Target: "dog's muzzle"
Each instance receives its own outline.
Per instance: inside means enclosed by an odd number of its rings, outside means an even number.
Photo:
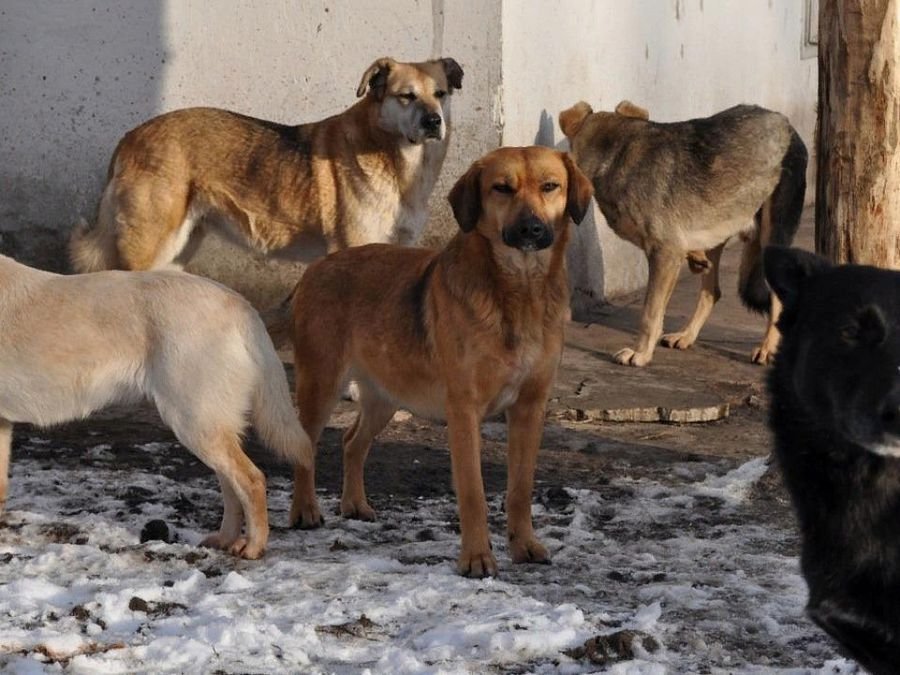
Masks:
[[[554,239],[553,230],[537,217],[528,217],[514,222],[503,229],[502,236],[504,243],[511,247],[526,251],[535,251],[544,249],[552,245]]]
[[[443,121],[441,115],[435,112],[431,112],[424,115],[421,120],[421,126],[423,130],[425,138],[429,138],[440,139]]]

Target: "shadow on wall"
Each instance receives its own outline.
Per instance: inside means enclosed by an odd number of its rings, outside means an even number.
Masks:
[[[93,0],[35,1],[0,4],[0,186],[0,251],[45,269],[68,270],[65,249],[68,232],[80,213],[93,215],[100,196],[110,158],[119,138],[128,130],[159,112],[159,95],[167,50],[161,32],[163,3],[140,0],[97,1]]]
[[[583,221],[574,228],[573,236],[567,252],[567,260],[570,284],[572,294],[571,305],[573,316],[577,319],[589,319],[604,302],[605,295],[604,280],[604,256],[599,237],[599,227],[606,227],[606,222],[597,223],[598,208],[593,203],[593,208],[589,209]],[[568,141],[563,136],[559,142],[555,141],[557,128],[555,118],[544,109],[541,113],[534,141],[536,145],[552,147],[562,151],[569,151]]]

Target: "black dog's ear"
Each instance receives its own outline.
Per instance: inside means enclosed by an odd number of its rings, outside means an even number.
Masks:
[[[384,96],[387,81],[387,77],[391,69],[396,63],[391,57],[383,57],[373,62],[365,72],[362,77],[356,93],[358,97],[362,97],[368,89],[378,100],[382,100]]]
[[[590,181],[577,166],[569,153],[562,153],[562,158],[567,170],[568,178],[567,201],[566,210],[576,225],[582,221],[587,213],[594,190]]]
[[[464,71],[457,61],[452,58],[443,58],[439,60],[443,67],[448,83],[451,88],[461,90]]]
[[[768,246],[763,253],[763,265],[767,282],[786,308],[792,308],[799,294],[801,285],[809,278],[830,268],[832,264],[824,258],[800,249],[777,246]]]
[[[463,232],[468,232],[475,228],[481,214],[481,195],[480,180],[482,168],[480,162],[475,162],[462,177],[460,177],[451,190],[448,197],[454,216]]]

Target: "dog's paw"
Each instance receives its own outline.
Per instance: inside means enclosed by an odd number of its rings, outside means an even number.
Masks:
[[[616,363],[623,365],[628,365],[636,367],[642,367],[648,364],[652,357],[652,353],[642,352],[637,352],[630,348],[623,348],[614,354],[613,359]]]
[[[482,550],[476,550],[468,551],[464,548],[458,559],[457,566],[457,570],[460,575],[472,578],[478,578],[493,577],[497,576],[498,571],[496,559],[488,546]]]
[[[350,519],[365,521],[372,521],[376,520],[376,514],[374,509],[364,500],[358,501],[342,499],[340,510],[342,517]]]
[[[550,554],[537,538],[533,537],[523,541],[509,541],[510,556],[514,564],[525,563],[551,564],[551,559]]]
[[[775,350],[770,349],[767,345],[763,344],[754,349],[751,355],[751,362],[760,365],[767,365],[773,363],[775,356]]]
[[[228,549],[229,553],[234,556],[246,559],[253,560],[261,558],[265,551],[265,546],[256,542],[252,543],[245,537],[242,536],[235,540]]]
[[[321,513],[317,502],[297,508],[293,507],[289,518],[289,527],[295,529],[306,530],[319,528],[324,524],[325,520]]]
[[[661,339],[661,344],[666,347],[675,349],[684,350],[690,348],[696,340],[683,331],[663,335]]]
[[[245,536],[231,537],[227,537],[220,532],[216,532],[207,536],[200,542],[200,546],[208,548],[212,548],[224,551],[236,557],[248,559],[258,559],[265,553],[265,544],[258,542],[251,542]]]

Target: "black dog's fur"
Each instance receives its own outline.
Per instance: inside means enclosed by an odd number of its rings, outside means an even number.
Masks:
[[[766,279],[785,307],[778,326],[784,336],[768,381],[772,402],[770,417],[777,456],[798,517],[802,539],[801,569],[809,587],[808,615],[841,644],[852,657],[873,673],[900,673],[900,371],[900,272],[850,265],[833,267],[822,258],[794,249],[772,247],[765,250]]]

